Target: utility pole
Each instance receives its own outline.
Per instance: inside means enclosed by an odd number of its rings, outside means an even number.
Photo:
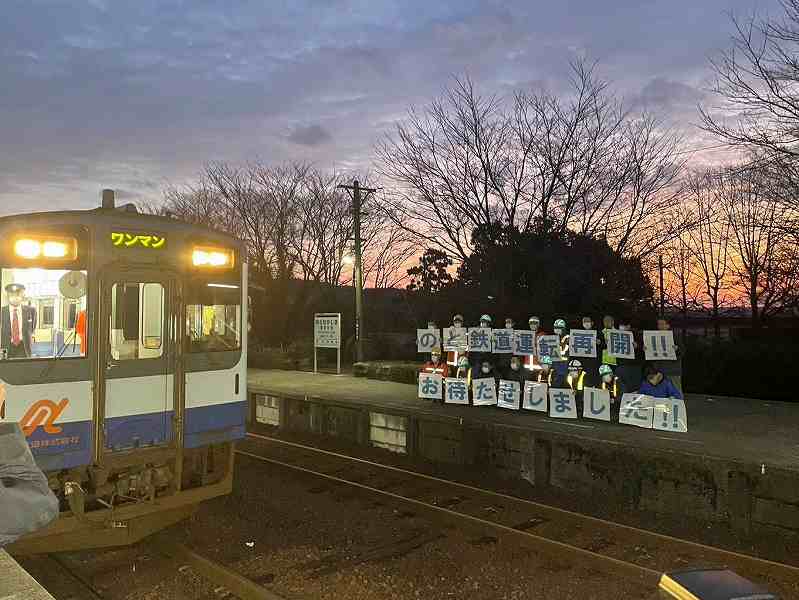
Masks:
[[[356,359],[359,363],[364,360],[363,341],[365,332],[363,314],[363,278],[361,236],[361,210],[362,202],[366,200],[371,193],[375,192],[378,188],[367,188],[361,187],[357,178],[352,185],[339,185],[338,188],[345,189],[350,193],[353,205],[355,252],[354,262],[355,272],[355,327],[356,349]],[[366,192],[365,196],[361,198],[361,192]]]
[[[663,318],[665,317],[665,303],[664,280],[664,272],[663,259],[662,255],[659,255],[658,260],[659,275],[660,297],[660,317]]]

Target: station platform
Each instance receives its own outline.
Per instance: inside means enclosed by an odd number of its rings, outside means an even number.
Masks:
[[[466,464],[492,470],[505,477],[520,477],[535,485],[563,488],[592,498],[595,494],[614,495],[640,509],[690,515],[697,518],[726,523],[738,530],[765,529],[799,533],[799,404],[795,404],[688,394],[686,398],[688,433],[674,433],[600,421],[552,419],[543,413],[488,407],[447,405],[419,399],[414,385],[342,375],[313,374],[309,372],[250,369],[248,376],[252,421],[291,430],[345,438],[360,444],[381,447],[431,461]]]
[[[48,592],[6,552],[0,549],[0,600],[54,600],[53,596]]]

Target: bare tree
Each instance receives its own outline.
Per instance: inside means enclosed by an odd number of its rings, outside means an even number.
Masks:
[[[772,188],[766,179],[767,171],[755,168],[749,169],[728,168],[720,173],[718,184],[723,205],[733,234],[731,260],[735,285],[748,301],[753,327],[758,328],[765,319],[778,313],[788,306],[795,305],[799,280],[799,266],[794,244],[787,242],[781,230],[788,210],[772,192]]]
[[[437,247],[461,261],[471,253],[470,235],[477,227],[498,224],[526,232],[536,220],[552,223],[557,230],[573,229],[592,236],[604,236],[619,253],[642,258],[676,235],[680,225],[653,228],[662,210],[678,196],[677,176],[683,164],[678,159],[679,138],[650,115],[632,115],[608,89],[608,84],[597,77],[594,66],[579,61],[573,64],[572,93],[564,98],[544,93],[518,92],[508,101],[478,95],[471,80],[456,80],[453,87],[424,111],[410,110],[407,121],[398,125],[394,134],[386,136],[377,148],[381,174],[394,184],[392,202],[398,223],[427,246]]]
[[[692,173],[687,179],[687,193],[684,199],[687,208],[692,214],[696,225],[688,230],[688,241],[698,269],[705,301],[701,305],[709,304],[709,312],[714,325],[715,335],[719,335],[719,324],[720,310],[727,302],[728,298],[730,267],[730,223],[723,209],[716,174],[711,171]]]
[[[700,107],[704,128],[733,145],[748,148],[758,148],[765,151],[767,157],[779,156],[790,159],[799,158],[799,92],[796,87],[799,82],[799,62],[796,58],[799,40],[799,0],[780,0],[784,13],[781,20],[765,20],[752,17],[744,21],[732,18],[736,33],[732,39],[732,48],[711,62],[716,77],[712,89],[723,102],[719,107]]]

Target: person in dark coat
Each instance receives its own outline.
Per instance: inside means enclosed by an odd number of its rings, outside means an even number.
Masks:
[[[663,374],[659,367],[654,364],[649,364],[645,370],[645,377],[640,386],[639,393],[656,398],[674,398],[682,400],[684,395],[676,388],[670,379]]]
[[[29,358],[32,354],[33,335],[37,326],[37,312],[35,308],[23,304],[25,297],[25,285],[13,283],[5,286],[8,299],[8,305],[3,307],[0,316],[0,348],[5,349],[9,358]]]

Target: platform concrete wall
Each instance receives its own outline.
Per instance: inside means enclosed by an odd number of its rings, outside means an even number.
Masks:
[[[315,434],[401,453],[425,461],[444,464],[471,465],[480,470],[508,479],[522,479],[536,486],[565,490],[587,500],[602,498],[645,512],[690,516],[699,520],[725,523],[744,534],[762,530],[799,534],[799,473],[772,469],[762,472],[760,466],[667,451],[646,450],[562,434],[533,431],[514,426],[433,415],[421,415],[387,407],[326,401],[318,398],[290,398],[270,395],[269,405],[278,405],[280,428],[287,431]],[[252,405],[265,404],[264,395],[253,392]],[[258,421],[254,407],[250,417]],[[264,418],[261,426],[270,426]]]

